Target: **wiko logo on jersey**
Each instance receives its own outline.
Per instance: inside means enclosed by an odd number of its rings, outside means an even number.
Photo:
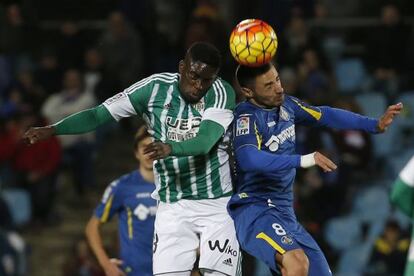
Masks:
[[[278,150],[280,145],[284,143],[287,139],[291,139],[289,140],[293,141],[295,140],[295,126],[293,125],[289,127],[280,132],[278,135],[272,135],[269,140],[265,143],[265,146],[269,148],[270,151],[274,152]]]
[[[168,127],[167,134],[167,139],[174,141],[184,141],[195,137],[198,132],[201,123],[202,117],[193,117],[186,119],[175,118],[167,115],[166,122]]]
[[[249,134],[250,130],[249,121],[249,117],[241,117],[237,119],[236,126],[236,136],[246,135]]]
[[[226,240],[223,247],[222,248],[219,240],[215,240],[214,245],[211,240],[208,241],[209,247],[211,251],[213,251],[217,248],[219,252],[229,254],[236,257],[238,254],[237,250],[232,249],[230,245],[229,244],[229,239],[226,239]]]

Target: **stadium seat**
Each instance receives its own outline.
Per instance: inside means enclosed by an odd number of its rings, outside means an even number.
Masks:
[[[0,193],[9,208],[12,219],[15,226],[22,226],[26,224],[30,221],[31,217],[31,204],[30,195],[25,190],[16,188],[9,188],[4,190]]]
[[[364,66],[360,58],[349,58],[347,59],[343,59],[339,61],[335,66],[334,71],[338,86],[340,92],[346,94],[356,92],[361,90],[366,82],[368,77]]]
[[[370,117],[374,117],[377,118],[383,114],[387,106],[387,101],[386,97],[382,94],[377,92],[366,92],[368,93],[363,93],[355,95],[355,99],[363,114]]]
[[[357,244],[361,241],[362,237],[361,225],[357,217],[350,215],[352,216],[339,217],[335,217],[328,221],[325,227],[324,231],[326,240],[332,248],[336,250],[341,251],[348,249]]]
[[[353,202],[352,213],[363,223],[367,223],[372,225],[381,221],[384,222],[388,217],[390,213],[390,209],[389,196],[386,188],[381,185],[376,185],[364,189],[357,194]]]
[[[408,91],[410,92],[405,92],[400,95],[397,99],[396,102],[402,102],[404,106],[404,108],[399,120],[402,127],[409,128],[412,130],[414,129],[414,91]]]
[[[322,42],[322,45],[323,51],[325,55],[328,59],[331,65],[335,65],[342,55],[345,49],[345,43],[343,37],[337,36],[329,36],[325,38],[324,38]]]
[[[338,262],[337,273],[334,274],[337,276],[360,276],[364,275],[364,270],[368,264],[372,249],[374,243],[368,242],[364,242],[346,250],[341,256]]]

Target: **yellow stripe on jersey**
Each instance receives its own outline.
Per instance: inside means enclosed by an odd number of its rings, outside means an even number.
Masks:
[[[295,100],[293,100],[295,103],[305,111],[308,113],[317,120],[320,120],[321,116],[322,116],[322,114],[321,112],[305,106],[300,103],[299,101]]]
[[[111,195],[109,199],[106,203],[105,205],[104,212],[100,220],[102,223],[107,222],[109,214],[112,204],[113,199],[113,195]]]
[[[130,239],[133,239],[133,233],[132,216],[132,212],[130,208],[128,206],[127,209],[127,213],[128,217],[127,221],[128,227],[128,234]]]
[[[262,138],[259,134],[257,126],[255,121],[254,123],[255,133],[258,145],[258,149],[261,150]]]
[[[256,238],[265,240],[268,244],[274,248],[275,250],[281,254],[284,254],[286,251],[279,245],[270,237],[263,232],[260,232],[256,237]]]

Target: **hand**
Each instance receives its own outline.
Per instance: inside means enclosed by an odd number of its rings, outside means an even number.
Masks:
[[[54,135],[55,131],[54,127],[52,126],[47,126],[45,127],[32,127],[27,131],[24,134],[22,138],[28,142],[28,143],[33,144],[39,142],[39,141],[47,139]]]
[[[395,116],[401,113],[401,112],[403,108],[403,104],[401,103],[397,103],[397,104],[389,106],[386,111],[381,117],[379,120],[377,128],[380,133],[382,133],[386,131],[393,121],[394,117]]]
[[[157,141],[147,145],[144,149],[144,154],[148,155],[148,159],[149,158],[152,160],[157,160],[165,158],[170,155],[171,151],[172,150],[170,145],[168,144]]]
[[[122,266],[123,261],[118,259],[113,258],[109,260],[110,261],[103,266],[106,276],[126,276],[126,275],[119,267],[121,264]]]
[[[334,163],[328,158],[319,152],[316,151],[314,155],[315,163],[318,166],[325,172],[330,172],[336,169],[337,169],[337,167],[335,163]]]

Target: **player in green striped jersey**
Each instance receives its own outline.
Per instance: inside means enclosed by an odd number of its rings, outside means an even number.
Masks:
[[[398,177],[395,181],[391,193],[391,202],[412,219],[414,219],[414,155],[401,171]],[[404,276],[414,275],[414,228],[412,232],[411,244],[409,250],[406,264]]]
[[[233,223],[226,211],[226,205],[232,190],[229,162],[229,157],[227,153],[228,139],[225,133],[233,118],[232,111],[235,105],[235,93],[231,86],[217,76],[221,63],[220,52],[213,46],[206,43],[196,43],[190,47],[184,59],[179,62],[179,73],[165,73],[155,74],[136,83],[94,108],[77,113],[49,126],[29,129],[24,137],[33,143],[53,135],[76,134],[91,131],[108,122],[135,115],[141,116],[146,122],[154,141],[145,151],[154,161],[154,170],[156,177],[156,189],[153,196],[160,201],[155,224],[154,251],[154,274],[189,275],[196,256],[196,250],[200,246],[200,260],[199,265],[205,275],[235,275],[240,272],[240,259],[239,246],[235,236]]]

